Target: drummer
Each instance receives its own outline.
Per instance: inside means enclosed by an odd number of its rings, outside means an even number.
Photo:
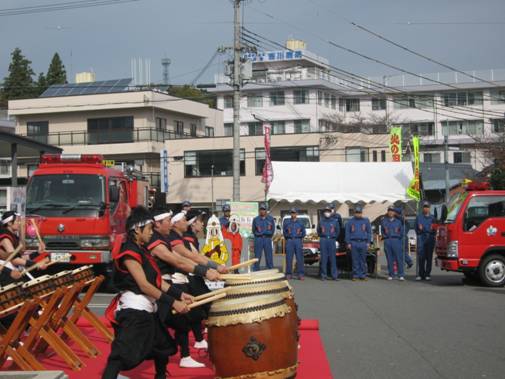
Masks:
[[[148,210],[143,207],[135,207],[126,221],[127,239],[122,245],[119,253],[114,257],[113,276],[114,283],[121,292],[113,300],[106,311],[106,315],[114,327],[115,336],[102,379],[116,379],[120,371],[133,369],[145,360],[154,359],[156,371],[155,379],[165,379],[169,355],[175,355],[177,349],[172,338],[161,322],[172,309],[179,313],[185,313],[189,311],[187,303],[192,301],[192,297],[185,294],[163,281],[157,264],[144,247],[150,240],[153,233],[152,228],[153,220]]]
[[[0,264],[9,257],[14,250],[19,246],[21,242],[19,238],[20,221],[21,219],[20,215],[13,211],[7,211],[2,214],[0,224]],[[16,257],[6,264],[6,268],[12,271],[6,275],[6,274],[1,275],[5,281],[9,276],[13,281],[21,279],[21,275],[11,273],[14,271],[19,271],[15,266],[29,267],[39,262],[45,262],[38,268],[41,270],[46,268],[46,264],[49,260],[47,254],[43,252],[45,248],[44,244],[42,242],[39,246],[39,251],[31,254],[27,258]]]

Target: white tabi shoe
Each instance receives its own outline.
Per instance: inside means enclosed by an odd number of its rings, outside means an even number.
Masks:
[[[201,368],[205,367],[205,364],[196,361],[190,356],[188,357],[181,358],[179,366],[182,368]]]
[[[206,340],[204,339],[201,341],[196,341],[194,345],[194,348],[199,349],[208,349],[208,344]]]

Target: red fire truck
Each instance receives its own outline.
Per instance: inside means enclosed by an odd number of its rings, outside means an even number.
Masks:
[[[488,185],[484,184],[470,184],[465,191],[453,196],[448,208],[444,208],[442,220],[445,222],[437,228],[436,246],[437,264],[442,270],[462,272],[466,277],[478,277],[487,286],[497,287],[505,285],[505,191],[487,190]]]
[[[125,233],[125,222],[132,206],[146,205],[149,200],[149,183],[131,170],[124,171],[104,166],[102,155],[56,155],[46,154],[41,157],[41,162],[28,182],[26,212],[28,217],[35,216],[47,250],[53,260],[64,258],[65,267],[92,264],[97,273],[108,274],[110,267],[112,252],[119,248]],[[37,239],[27,235],[26,241],[28,250],[37,248]]]

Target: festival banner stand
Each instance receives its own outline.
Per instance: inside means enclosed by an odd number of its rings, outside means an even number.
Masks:
[[[252,233],[252,226],[253,220],[258,214],[258,202],[230,202],[231,214],[238,216],[240,224],[240,233],[243,239],[243,245],[241,257],[241,263],[249,259],[254,256],[254,250],[253,243],[254,237]]]

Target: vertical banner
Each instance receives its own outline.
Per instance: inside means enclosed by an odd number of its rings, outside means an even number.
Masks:
[[[265,184],[265,197],[267,193],[273,179],[273,170],[271,160],[270,148],[271,126],[268,122],[263,125],[264,131],[264,141],[265,157],[265,161],[263,169],[261,182]]]
[[[421,197],[420,188],[420,173],[419,150],[419,137],[415,136],[412,139],[412,146],[414,162],[414,177],[411,182],[409,187],[407,190],[407,195],[413,199],[419,201]]]
[[[165,193],[169,192],[168,191],[169,182],[168,177],[168,152],[165,148],[160,151],[160,192]]]
[[[392,156],[392,160],[395,162],[401,162],[402,160],[402,138],[401,127],[392,127],[390,131],[390,145],[389,143],[390,151]]]

